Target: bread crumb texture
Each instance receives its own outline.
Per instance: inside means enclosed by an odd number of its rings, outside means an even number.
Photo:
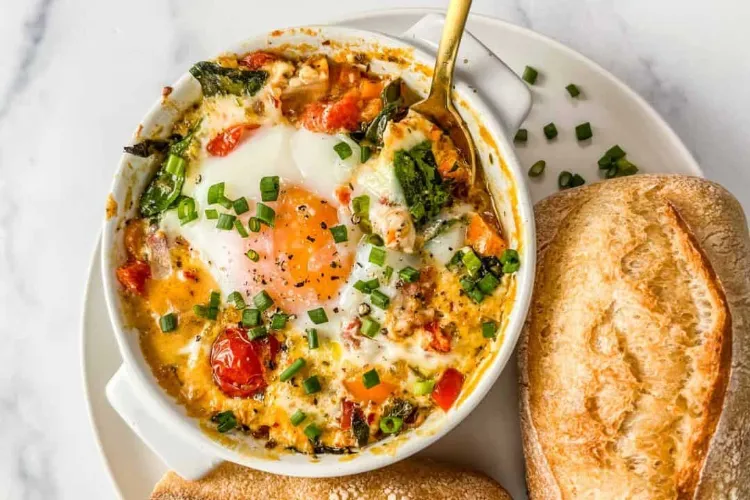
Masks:
[[[439,499],[494,500],[513,500],[501,486],[483,474],[464,468],[421,459],[409,459],[382,469],[357,475],[332,478],[299,478],[273,475],[225,462],[199,481],[186,481],[173,472],[168,472],[156,486],[151,496],[152,500],[357,500],[435,500]]]
[[[531,458],[530,483],[532,498],[609,498],[668,499],[694,498],[711,440],[719,420],[731,367],[732,319],[724,288],[701,245],[707,238],[720,238],[720,226],[702,232],[700,240],[693,232],[690,222],[713,216],[721,198],[735,201],[722,188],[698,179],[647,177],[629,182],[614,181],[589,188],[590,192],[566,193],[567,200],[544,201],[536,208],[539,227],[539,259],[535,292],[522,351],[522,408],[527,414],[527,461]],[[747,241],[746,221],[737,233]],[[684,199],[694,200],[690,208]]]

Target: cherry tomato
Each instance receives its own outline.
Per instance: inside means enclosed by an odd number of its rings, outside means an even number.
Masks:
[[[303,126],[309,130],[317,132],[332,133],[338,132],[342,130],[353,131],[358,129],[360,119],[359,96],[358,92],[354,91],[346,94],[340,100],[330,103],[324,104],[316,102],[307,105],[302,113],[301,120]]]
[[[146,281],[151,277],[150,265],[145,262],[137,260],[133,260],[128,262],[117,269],[116,274],[118,281],[129,291],[136,294],[141,295],[145,292]]]
[[[437,321],[433,321],[425,325],[425,330],[427,331],[430,338],[430,348],[435,351],[443,353],[451,352],[451,336],[445,331],[441,329]]]
[[[273,54],[261,51],[257,51],[249,54],[239,61],[239,64],[251,70],[255,70],[270,62],[274,61],[278,58]]]
[[[263,390],[268,385],[264,377],[265,372],[264,363],[274,360],[279,349],[279,342],[275,337],[271,336],[251,341],[247,339],[246,331],[240,328],[227,328],[213,343],[210,360],[214,381],[225,394],[231,397],[249,397]]]
[[[260,127],[257,125],[239,124],[241,125],[235,125],[224,130],[218,134],[207,144],[206,148],[209,154],[213,156],[226,156],[236,148],[241,141],[243,134],[246,130],[253,130]]]
[[[340,426],[342,430],[347,430],[351,428],[352,419],[357,405],[353,402],[348,400],[342,400],[342,411],[340,419]]]
[[[432,397],[436,404],[441,407],[444,411],[448,411],[456,400],[460,392],[465,377],[457,370],[449,367],[442,375],[440,379],[436,384],[432,393]]]

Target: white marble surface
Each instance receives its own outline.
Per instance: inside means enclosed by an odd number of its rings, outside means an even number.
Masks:
[[[224,1],[131,0],[127,2],[84,0],[0,0],[0,325],[0,499],[109,498],[113,496],[88,423],[82,388],[79,349],[79,315],[86,271],[102,214],[104,197],[123,144],[162,86],[170,82],[190,64],[247,35],[289,25],[318,23],[352,12],[379,7],[443,6],[441,0],[295,1]],[[750,65],[744,51],[750,43],[750,4],[736,0],[697,1],[693,0],[570,0],[474,0],[474,11],[509,20],[560,40],[600,63],[638,91],[668,120],[712,179],[724,183],[750,208]]]

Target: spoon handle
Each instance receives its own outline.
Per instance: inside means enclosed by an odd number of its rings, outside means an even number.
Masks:
[[[438,49],[434,73],[430,90],[428,100],[440,100],[441,104],[450,106],[450,95],[456,58],[472,0],[451,0],[447,11],[441,39]]]

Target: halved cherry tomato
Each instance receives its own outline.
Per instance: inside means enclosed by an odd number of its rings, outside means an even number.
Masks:
[[[279,342],[275,337],[271,336],[251,341],[247,339],[246,331],[240,328],[228,328],[219,335],[212,346],[210,360],[214,381],[227,396],[244,398],[249,397],[263,390],[267,385],[264,375],[265,371],[264,364],[275,359],[279,349]]]
[[[260,125],[252,124],[240,124],[228,128],[222,131],[207,144],[206,148],[209,154],[213,156],[226,156],[237,147],[241,140],[245,131],[258,129]]]
[[[381,403],[387,399],[396,388],[396,386],[387,382],[380,381],[380,384],[368,389],[364,385],[360,379],[353,379],[351,380],[345,380],[343,383],[346,388],[355,400],[362,402],[367,402],[372,401],[376,403]]]
[[[315,132],[334,133],[342,130],[353,131],[359,128],[360,115],[361,113],[359,105],[360,101],[359,92],[355,90],[344,95],[340,100],[326,104],[315,102],[307,105],[303,111],[300,120],[304,127]]]
[[[432,321],[424,326],[425,330],[427,331],[430,338],[430,348],[438,352],[445,353],[450,352],[451,348],[451,337],[449,333],[440,328],[438,321]]]
[[[351,428],[352,419],[357,405],[353,402],[348,400],[342,400],[342,411],[340,419],[340,426],[342,430],[347,430]]]
[[[499,256],[507,247],[505,240],[478,214],[473,214],[467,228],[466,239],[466,243],[472,247],[479,253],[484,256]]]
[[[146,281],[150,278],[151,274],[149,263],[137,260],[133,260],[119,267],[116,271],[116,275],[119,282],[129,291],[136,294],[141,295],[145,292]]]
[[[453,368],[447,368],[436,384],[432,393],[432,397],[436,404],[446,411],[449,410],[456,400],[460,392],[465,377],[457,370]]]
[[[275,55],[262,51],[257,51],[247,55],[239,61],[239,64],[251,70],[255,70],[261,67],[267,63],[277,60],[279,58]]]

